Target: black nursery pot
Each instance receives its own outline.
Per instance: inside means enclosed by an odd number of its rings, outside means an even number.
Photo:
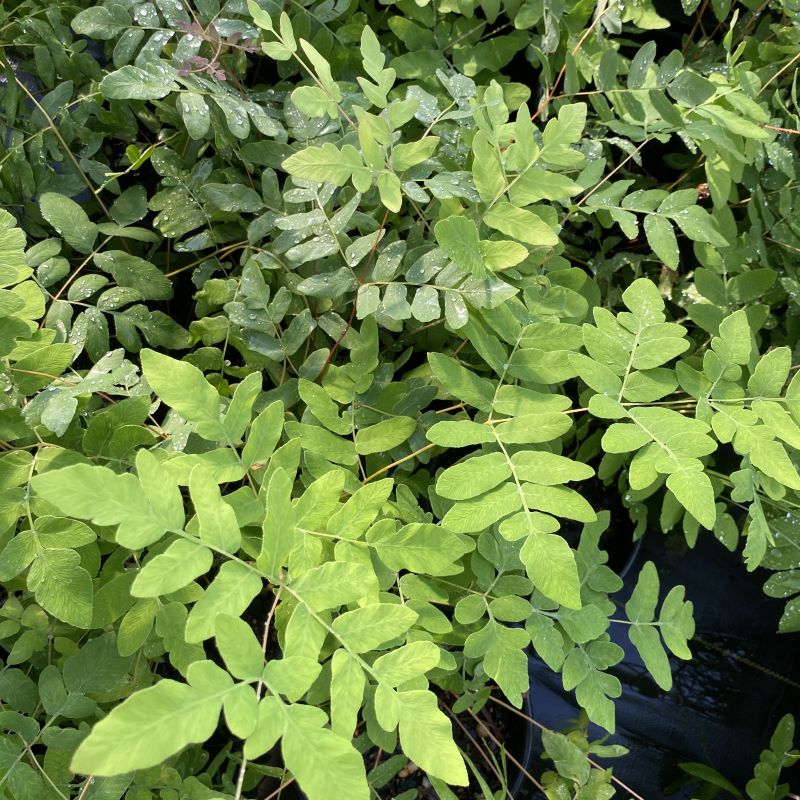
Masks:
[[[519,756],[515,756],[524,769],[529,771],[529,767],[533,758],[535,730],[532,724],[518,715],[514,715],[520,724],[520,741],[521,747]],[[513,770],[512,774],[516,773],[509,786],[510,794],[517,800],[521,800],[526,797],[525,788],[528,781],[526,775],[512,763]],[[523,696],[523,713],[528,717],[533,718],[530,692]]]
[[[603,763],[642,797],[690,800],[698,795],[678,765],[682,762],[700,762],[714,768],[742,789],[752,775],[754,766],[781,716],[800,709],[800,652],[775,632],[784,604],[762,594],[763,574],[746,572],[739,553],[730,553],[710,536],[701,537],[694,549],[685,550],[679,538],[650,532],[630,548],[629,563],[616,569],[626,584],[616,599],[623,605],[636,585],[640,565],[649,560],[656,562],[661,580],[661,601],[674,585],[685,585],[687,598],[693,602],[697,634],[690,644],[694,656],[690,662],[671,658],[674,686],[668,693],[656,686],[628,638],[626,625],[612,625],[608,633],[625,652],[624,659],[610,670],[622,682],[622,697],[616,701],[616,732],[608,741],[629,748],[629,755]],[[573,694],[564,692],[561,679],[534,656],[528,661],[536,720],[558,731],[578,714]],[[601,738],[606,732],[592,724],[589,738]],[[798,777],[792,772],[785,776],[791,786]],[[538,742],[534,742],[533,758],[540,753]],[[522,793],[515,800],[539,797]]]

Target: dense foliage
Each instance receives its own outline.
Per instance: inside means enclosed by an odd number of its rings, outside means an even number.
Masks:
[[[613,734],[620,683],[611,671],[624,655],[607,631],[623,624],[656,684],[667,691],[672,683],[670,656],[688,660],[695,622],[682,586],[661,593],[657,565],[645,562],[623,607],[606,543],[677,531],[690,548],[703,535],[742,553],[744,570],[771,569],[764,591],[787,600],[780,631],[800,631],[800,313],[797,68],[800,61],[800,5],[794,0],[653,3],[649,0],[299,0],[45,2],[27,0],[3,5],[0,179],[0,575],[2,583],[0,797],[91,800],[263,797],[268,778],[298,783],[310,800],[388,798],[384,788],[411,760],[444,800],[460,785],[504,798],[508,772],[503,754],[478,764],[453,741],[453,727],[494,699],[522,708],[531,653],[558,674],[586,716],[571,733],[543,732],[552,770],[541,776],[548,798],[609,798],[614,776],[586,759],[621,754],[612,745],[589,742],[586,720]],[[752,800],[785,797],[779,770],[792,762],[793,721],[786,717],[746,789]]]

